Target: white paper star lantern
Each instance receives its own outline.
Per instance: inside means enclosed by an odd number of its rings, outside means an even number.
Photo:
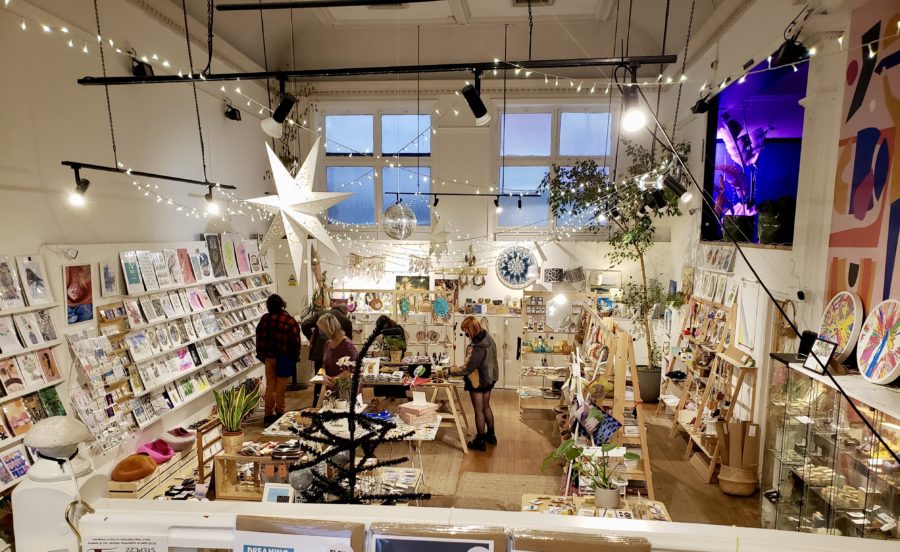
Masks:
[[[260,247],[260,252],[265,253],[271,245],[279,241],[283,236],[287,236],[290,253],[295,272],[298,277],[302,272],[303,247],[304,233],[309,234],[335,253],[339,253],[329,234],[317,217],[325,210],[352,195],[351,193],[322,192],[312,191],[320,163],[320,139],[317,139],[310,152],[300,168],[296,177],[292,177],[267,142],[266,148],[276,188],[277,194],[250,199],[246,201],[259,205],[262,209],[275,214],[270,227],[264,238]]]

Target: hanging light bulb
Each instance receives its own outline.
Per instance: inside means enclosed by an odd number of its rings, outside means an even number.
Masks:
[[[209,184],[208,189],[208,193],[204,196],[207,202],[206,209],[206,213],[212,215],[216,215],[220,213],[221,209],[219,205],[215,200],[212,192],[213,186]]]
[[[633,72],[631,76],[632,81],[630,86],[625,86],[623,90],[623,113],[621,122],[623,130],[630,132],[635,132],[646,127],[647,123],[647,118],[646,114],[640,105],[640,101],[636,84],[636,76]]]
[[[500,204],[500,200],[498,195],[494,200],[495,210],[496,213],[498,214],[502,213],[503,209],[501,205]]]
[[[70,205],[77,207],[83,207],[86,203],[84,195],[90,185],[90,181],[80,177],[79,168],[74,166],[74,172],[76,184],[76,189],[69,194],[68,199]]]

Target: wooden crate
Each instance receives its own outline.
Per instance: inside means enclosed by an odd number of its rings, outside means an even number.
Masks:
[[[154,473],[140,480],[129,482],[122,482],[108,481],[108,490],[111,498],[153,498],[161,494],[158,490],[162,487],[162,492],[178,478],[190,477],[195,468],[196,456],[195,450],[177,452],[169,461],[158,467]]]
[[[213,473],[211,462],[212,458],[222,449],[221,439],[222,426],[218,419],[212,419],[197,428],[196,460],[197,458],[197,483],[206,483]]]

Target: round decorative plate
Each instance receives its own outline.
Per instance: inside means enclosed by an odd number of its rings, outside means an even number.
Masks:
[[[449,313],[449,304],[447,300],[442,297],[438,297],[432,304],[432,310],[434,315],[440,318],[446,318]]]
[[[839,363],[843,361],[850,356],[858,340],[863,319],[863,308],[859,296],[854,293],[846,291],[841,291],[834,296],[826,307],[823,315],[818,334],[821,339],[837,344],[834,355],[834,360]]]
[[[857,349],[857,359],[859,370],[866,379],[878,384],[888,384],[900,377],[900,301],[893,299],[888,299],[873,308],[861,328]]]
[[[411,306],[410,301],[408,297],[402,297],[399,302],[399,307],[401,314],[406,315],[410,312]]]
[[[434,330],[430,330],[428,333],[428,337],[429,341],[433,343],[437,343],[440,337],[439,333],[438,332]]]
[[[520,246],[511,246],[502,251],[496,262],[496,272],[503,285],[513,289],[523,289],[533,283],[538,275],[538,261],[534,254],[527,248]]]
[[[375,296],[368,304],[371,309],[376,311],[380,310],[382,306],[382,302],[380,298],[376,297]]]
[[[426,338],[426,332],[423,330],[418,330],[416,334],[416,338],[417,342],[424,342]]]

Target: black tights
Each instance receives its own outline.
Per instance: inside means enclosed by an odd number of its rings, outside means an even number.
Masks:
[[[469,392],[475,416],[476,428],[478,434],[484,434],[494,429],[494,416],[490,405],[491,391],[473,391]]]

